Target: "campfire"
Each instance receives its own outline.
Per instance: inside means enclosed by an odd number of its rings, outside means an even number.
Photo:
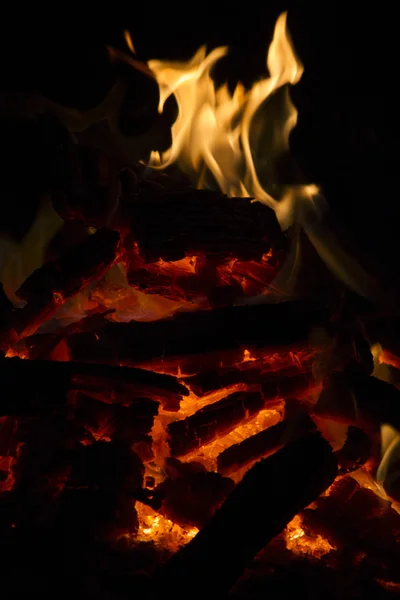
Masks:
[[[371,591],[377,599],[399,591],[400,481],[400,351],[396,340],[394,304],[327,226],[326,204],[318,186],[304,180],[289,153],[289,136],[298,119],[288,88],[298,82],[304,70],[291,45],[284,14],[279,17],[267,57],[269,76],[247,88],[216,87],[211,71],[228,49],[200,50],[187,62],[138,61],[129,32],[125,32],[127,52],[109,48],[110,59],[124,64],[137,86],[157,95],[159,117],[143,131],[130,136],[121,131],[121,116],[129,116],[130,89],[126,81],[118,81],[101,105],[88,112],[73,111],[40,97],[35,104],[36,121],[51,150],[50,192],[24,242],[2,263],[0,304],[1,392],[0,433],[0,490],[4,580],[16,596],[36,592],[46,599],[58,590],[88,598],[156,598],[163,592],[175,598],[233,598],[284,597],[301,592],[302,597],[358,598]],[[135,106],[135,122],[147,116]],[[158,142],[167,130],[171,143]]]

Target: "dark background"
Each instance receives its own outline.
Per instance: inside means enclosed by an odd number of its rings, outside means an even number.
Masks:
[[[107,44],[124,47],[122,32],[126,28],[130,30],[139,58],[187,58],[204,42],[210,47],[228,43],[232,50],[222,69],[229,80],[240,79],[246,83],[265,73],[265,56],[276,18],[282,10],[289,10],[288,23],[295,47],[305,67],[303,78],[293,90],[292,97],[299,111],[299,122],[291,141],[294,154],[307,178],[321,185],[333,212],[351,234],[360,253],[372,254],[400,280],[400,269],[397,265],[400,209],[398,199],[397,132],[398,24],[385,1],[369,8],[360,2],[337,3],[277,2],[207,2],[165,2],[160,5],[129,3],[124,7],[110,6],[105,14],[98,11],[84,17],[71,7],[64,13],[62,5],[55,12],[38,11],[3,19],[1,39],[1,85],[4,91],[15,90],[24,93],[34,89],[68,105],[83,108],[95,105],[104,95],[115,77],[115,68],[108,63],[105,48]],[[27,157],[23,156],[19,168],[24,172]],[[2,215],[6,220],[7,211],[4,198]],[[14,210],[9,221],[17,218]]]

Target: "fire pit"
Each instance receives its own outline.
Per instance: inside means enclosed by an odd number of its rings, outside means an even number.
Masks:
[[[136,128],[143,112],[129,113],[129,84],[118,82],[101,105],[92,111],[74,112],[44,98],[37,98],[39,135],[45,136],[51,162],[50,200],[44,201],[27,240],[3,266],[0,300],[0,472],[1,532],[5,585],[15,598],[32,591],[47,599],[62,585],[65,594],[88,598],[155,598],[164,592],[175,598],[233,598],[284,597],[301,592],[302,597],[358,598],[372,590],[375,598],[389,597],[399,589],[400,482],[399,459],[400,399],[394,301],[342,246],[323,218],[325,203],[317,186],[305,183],[289,156],[289,135],[298,118],[287,89],[301,78],[302,66],[293,49],[283,13],[277,21],[267,60],[269,76],[250,87],[216,88],[210,73],[227,49],[199,50],[188,63],[137,62],[130,34],[126,32],[127,53],[109,48],[111,60],[121,61],[150,94],[158,93],[160,114],[145,134]],[[155,141],[171,126],[172,144],[164,150]],[[121,115],[136,124],[135,135],[128,138]],[[39,258],[30,255],[29,239],[35,240]],[[139,162],[152,150],[149,161]]]

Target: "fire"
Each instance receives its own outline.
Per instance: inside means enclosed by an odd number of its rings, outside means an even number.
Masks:
[[[296,515],[287,526],[285,532],[285,538],[287,549],[298,555],[311,555],[316,558],[320,558],[322,556],[331,552],[335,548],[322,535],[318,534],[313,535],[312,537],[306,534],[302,527],[302,520],[300,515]]]
[[[156,512],[149,507],[141,503],[137,503],[136,507],[139,520],[139,528],[137,541],[148,542],[152,542],[155,544],[174,552],[194,538],[198,531],[196,527],[185,529],[174,523],[162,515]]]
[[[262,163],[264,171],[273,171],[274,161],[288,151],[290,133],[297,121],[297,111],[291,102],[285,86],[298,83],[304,68],[296,56],[286,28],[287,13],[283,13],[277,21],[272,42],[267,55],[267,65],[270,76],[256,83],[247,92],[240,83],[231,95],[227,85],[216,89],[210,73],[215,64],[227,55],[227,47],[216,48],[207,57],[205,46],[201,47],[188,63],[177,63],[152,60],[148,63],[158,82],[160,90],[159,112],[162,112],[165,102],[171,95],[175,96],[179,111],[178,117],[172,128],[172,146],[162,156],[152,153],[152,165],[163,168],[175,163],[202,187],[208,187],[211,175],[223,192],[230,195],[255,197],[277,211],[279,203],[265,190],[258,177],[257,166]],[[283,106],[273,120],[270,131],[266,132],[257,121],[257,111],[279,90],[284,91]],[[254,156],[254,152],[266,136],[271,143],[268,156]]]
[[[162,112],[167,99],[174,95],[178,106],[178,116],[172,128],[172,145],[163,155],[152,151],[150,165],[162,169],[175,163],[200,189],[217,187],[227,195],[254,198],[273,209],[282,228],[286,229],[296,222],[302,227],[321,258],[334,275],[359,294],[372,300],[382,295],[373,278],[342,248],[341,244],[323,220],[326,203],[316,184],[300,185],[279,185],[276,179],[278,161],[288,154],[290,133],[296,124],[298,113],[289,96],[288,86],[298,83],[303,73],[303,67],[294,50],[286,25],[287,13],[282,13],[277,20],[272,41],[268,50],[266,63],[270,76],[254,83],[248,91],[239,82],[232,94],[226,85],[217,89],[211,75],[212,69],[228,52],[227,47],[218,47],[207,55],[205,45],[187,62],[149,60],[148,66],[158,82],[160,95],[158,112]],[[296,267],[290,264],[286,278],[292,277]],[[390,295],[385,292],[385,300],[391,301]],[[279,284],[286,287],[288,280]]]

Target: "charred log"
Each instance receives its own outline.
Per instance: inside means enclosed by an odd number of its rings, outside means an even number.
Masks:
[[[400,558],[400,549],[398,532],[400,528],[400,517],[390,503],[377,495],[371,490],[360,486],[355,480],[348,476],[335,482],[329,494],[318,499],[315,509],[306,509],[303,514],[303,529],[322,534],[334,546],[340,551],[344,552],[343,560],[350,563],[362,554],[365,558],[366,567],[373,570],[376,577],[395,582],[400,582],[398,566]]]
[[[18,358],[6,358],[1,360],[0,365],[2,398],[0,404],[0,414],[6,416],[37,416],[49,414],[56,410],[66,409],[68,391],[84,391],[95,397],[106,402],[128,403],[140,402],[141,397],[149,397],[160,402],[171,410],[178,410],[182,395],[187,395],[189,391],[173,377],[139,369],[129,369],[99,365],[43,361],[22,360]]]
[[[310,372],[317,349],[299,345],[298,347],[294,346],[291,350],[271,353],[263,359],[248,361],[236,366],[232,367],[221,368],[213,371],[206,371],[192,376],[185,379],[185,383],[197,396],[202,397],[223,388],[242,383],[249,385],[258,384],[262,382],[272,381],[278,378],[282,381],[286,377],[290,377],[301,372]]]
[[[17,292],[17,296],[28,303],[18,313],[18,320],[15,326],[19,335],[28,335],[35,332],[38,327],[46,320],[53,316],[61,304],[95,279],[100,277],[117,259],[119,251],[119,236],[116,232],[105,229],[100,229],[81,244],[72,249],[60,259],[47,263],[32,273],[25,281]]]
[[[154,418],[158,411],[158,402],[147,398],[138,399],[127,407],[117,404],[107,404],[80,392],[74,398],[72,411],[75,423],[93,435],[96,439],[115,440],[134,447],[144,461],[153,457],[151,449],[152,441],[150,434],[154,422]]]
[[[262,394],[258,392],[236,392],[221,400],[205,407],[185,419],[168,424],[169,445],[172,456],[183,456],[200,447],[211,442],[218,437],[228,433],[234,429],[241,423],[245,422],[260,411],[266,405]]]
[[[189,588],[193,598],[203,598],[212,591],[215,597],[220,597],[229,590],[260,549],[270,542],[300,510],[316,499],[333,481],[337,473],[337,465],[329,444],[317,434],[312,434],[303,439],[288,445],[269,458],[259,462],[249,471],[214,516],[190,543],[177,553],[158,573],[152,597],[157,597],[157,593],[174,590],[175,598],[186,598]],[[257,510],[257,520],[253,520]]]
[[[14,318],[14,308],[4,291],[3,285],[0,282],[0,354],[2,350],[7,350],[13,337],[17,337],[13,334]]]
[[[142,193],[133,198],[131,205],[131,230],[133,238],[138,244],[140,254],[146,262],[153,262],[161,259],[167,261],[179,260],[187,256],[203,254],[222,257],[234,256],[238,259],[247,260],[258,260],[269,251],[272,245],[281,248],[286,248],[286,238],[282,233],[274,212],[266,206],[247,198],[229,198],[217,192],[202,190],[188,190],[169,192],[163,190],[158,193],[153,191],[149,194]]]
[[[96,332],[71,335],[68,340],[72,360],[92,360],[129,365],[159,363],[166,367],[179,359],[193,369],[197,366],[196,373],[207,367],[207,355],[212,353],[231,352],[236,358],[236,362],[241,362],[244,348],[256,353],[267,348],[279,348],[307,341],[312,330],[317,325],[325,322],[324,311],[314,305],[297,302],[287,302],[273,305],[241,306],[179,314],[170,319],[166,319],[145,323],[131,321],[127,323],[108,323]],[[193,366],[189,362],[192,355],[194,360]],[[215,357],[219,363],[221,356]],[[206,353],[201,359],[197,356]]]
[[[400,391],[390,384],[358,371],[351,370],[343,373],[335,373],[327,379],[315,408],[315,413],[319,416],[371,430],[377,429],[380,423],[388,423],[398,430],[400,426]]]
[[[299,418],[287,419],[238,443],[231,446],[223,451],[217,458],[217,464],[218,472],[224,475],[229,475],[246,466],[262,458],[265,458],[277,451],[286,444],[294,441],[305,435],[316,427],[307,415],[305,415]]]
[[[199,463],[180,463],[177,459],[167,458],[165,467],[168,478],[154,490],[154,495],[161,498],[161,505],[159,509],[168,519],[184,527],[202,527],[212,516],[235,486],[232,480],[213,472],[209,472]]]
[[[203,256],[187,256],[181,260],[167,262],[162,260],[156,262],[148,263],[140,256],[139,246],[128,235],[125,239],[127,276],[130,285],[140,291],[150,294],[157,294],[176,301],[181,300],[192,302],[199,298],[206,298],[212,307],[230,305],[239,299],[250,296],[255,296],[264,292],[276,276],[283,259],[283,252],[277,252],[264,255],[260,261],[242,261],[230,258]]]
[[[346,441],[343,446],[336,454],[339,466],[339,473],[343,474],[352,472],[363,466],[371,456],[372,450],[372,444],[370,439],[363,430],[353,426],[349,426]]]

